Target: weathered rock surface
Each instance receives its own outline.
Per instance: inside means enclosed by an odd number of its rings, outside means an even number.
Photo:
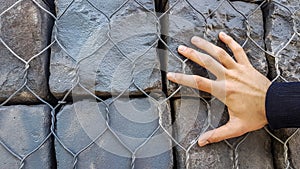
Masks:
[[[279,129],[281,130],[276,130],[272,131],[275,136],[283,142],[285,142],[289,139],[288,143],[287,144],[288,152],[286,155],[285,152],[284,145],[276,139],[274,137],[274,140],[272,146],[274,157],[274,161],[277,169],[278,168],[286,168],[289,162],[289,165],[293,168],[299,168],[300,166],[300,159],[299,161],[300,156],[299,151],[300,151],[299,146],[299,136],[300,138],[299,131],[296,130],[298,129]],[[284,158],[288,156],[287,160]]]
[[[51,123],[50,116],[50,109],[46,105],[28,106],[19,105],[17,106],[6,106],[0,107],[0,138],[3,143],[13,152],[22,158],[28,155],[40,145],[46,139],[50,132],[50,127]],[[24,164],[25,162],[24,169],[30,169],[37,168],[50,169],[54,167],[53,161],[52,150],[52,137],[50,137],[42,146],[25,159]],[[21,165],[21,161],[8,152],[1,144],[0,146],[0,164],[1,168],[19,168]]]
[[[250,133],[244,141],[243,140],[244,136],[237,138],[228,140],[228,146],[224,141],[219,143],[212,144],[201,148],[196,144],[191,148],[189,155],[190,157],[187,164],[186,163],[186,154],[184,150],[178,146],[176,147],[177,153],[178,168],[185,168],[188,164],[192,168],[201,168],[205,169],[214,168],[218,169],[225,168],[231,168],[237,162],[239,168],[273,168],[273,165],[271,149],[271,140],[268,134],[263,129],[255,132]],[[204,132],[209,127],[208,118],[210,113],[211,126],[219,126],[225,123],[228,117],[226,113],[219,113],[224,111],[224,105],[217,101],[210,102],[210,112],[209,111],[205,103],[199,99],[193,98],[181,98],[174,101],[176,119],[175,126],[176,138],[182,146],[188,149],[192,142],[198,138],[200,134]],[[241,143],[235,153],[234,150],[239,143]]]
[[[266,8],[266,41],[266,49],[275,55],[277,54],[278,61],[281,74],[286,80],[291,81],[300,81],[300,68],[299,70],[300,64],[300,51],[299,36],[296,35],[289,44],[289,41],[294,33],[293,25],[299,33],[300,19],[300,10],[299,1],[295,0],[279,0],[278,3],[289,8],[291,12],[295,12],[295,26],[292,20],[291,13],[285,8],[279,5],[274,3],[270,3]],[[272,64],[270,65],[272,69],[271,68],[272,77],[275,78],[277,74],[276,72],[274,58],[270,56],[268,58]]]
[[[51,27],[53,23],[50,16],[31,1],[22,1],[6,12],[4,11],[16,2],[11,0],[1,0],[0,13],[0,37],[9,48],[23,60],[27,61],[39,53],[48,45],[51,32]],[[24,74],[25,76],[25,64],[11,53],[5,46],[4,44],[0,42],[0,74],[1,72],[0,81],[0,102],[4,101],[20,88],[25,82]],[[47,81],[49,52],[45,51],[30,62],[27,77],[29,87],[38,95],[43,98],[47,98],[48,89]],[[36,98],[27,90],[23,90],[10,100],[12,102],[35,102]],[[46,9],[49,8],[40,0],[36,1]]]
[[[300,137],[299,130],[292,138],[289,142],[289,149],[291,161],[292,166],[294,166],[294,168],[299,168],[300,166],[300,156],[299,151],[300,153],[299,140]],[[292,131],[288,132],[291,133],[291,132]]]
[[[142,90],[149,91],[153,89],[161,89],[161,80],[159,59],[156,49],[158,37],[157,32],[155,15],[146,10],[154,11],[154,6],[153,1],[149,0],[140,1],[143,7],[132,0],[122,6],[124,0],[111,1],[103,0],[99,1],[93,0],[90,4],[84,0],[74,1],[66,11],[64,12],[70,2],[67,0],[56,0],[57,11],[59,18],[57,21],[57,27],[54,31],[53,38],[57,38],[60,43],[66,51],[64,51],[57,43],[52,49],[50,68],[50,91],[58,98],[64,96],[72,87],[79,80],[84,87],[97,95],[116,95],[125,90],[132,95],[139,95],[142,93],[130,82],[134,81]],[[87,93],[80,90],[73,90],[73,95],[87,95]]]
[[[179,1],[176,5],[175,0],[170,0],[170,6],[171,10],[168,14],[169,25],[168,38],[169,36],[168,43],[170,49],[174,55],[169,54],[167,71],[179,72],[183,72],[183,64],[182,62],[185,58],[177,53],[177,47],[181,44],[197,48],[191,44],[190,39],[195,35],[202,37],[219,46],[220,46],[229,51],[227,47],[218,40],[218,33],[222,31],[230,35],[242,45],[247,39],[246,31],[247,29],[244,21],[244,17],[233,8],[230,5],[227,1],[195,0],[189,1],[192,6],[184,1]],[[232,3],[234,7],[246,16],[249,16],[249,23],[251,30],[251,36],[257,44],[264,49],[264,32],[262,11],[260,9],[258,4],[237,1]],[[252,41],[248,40],[244,47],[250,60],[256,69],[257,69],[266,76],[268,69],[266,59],[264,52],[254,45]],[[196,74],[214,79],[215,77],[196,64],[188,61],[185,70],[188,74]],[[173,92],[179,87],[178,86],[170,82],[168,86],[169,94]],[[217,7],[222,2],[224,2],[218,9]],[[204,96],[208,94],[199,93]],[[195,96],[194,94],[190,94],[191,96]]]
[[[172,144],[170,138],[159,128],[157,132],[158,122],[158,113],[162,118],[162,124],[169,130],[171,125],[170,110],[166,106],[161,107],[163,112],[159,113],[156,105],[150,100],[143,98],[129,100],[123,99],[116,100],[108,109],[110,111],[106,113],[106,107],[104,103],[98,103],[86,100],[78,102],[72,105],[67,105],[57,114],[57,128],[56,132],[62,144],[75,154],[79,152],[78,157],[77,168],[92,168],[97,166],[97,168],[131,168],[132,156],[132,152],[136,151],[135,158],[136,156],[135,168],[162,168],[170,169],[173,167]],[[57,139],[55,140],[56,156],[59,169],[70,168],[74,163],[72,155],[64,149]],[[111,130],[107,128],[106,123],[108,117]],[[105,101],[107,105],[113,100],[111,99]],[[155,131],[150,140],[146,141],[151,135]],[[89,146],[93,139],[95,142]],[[122,143],[118,140],[122,140]]]
[[[266,12],[266,49],[272,53],[278,58],[278,62],[281,75],[288,81],[300,81],[300,71],[299,67],[300,59],[299,57],[300,53],[299,36],[296,35],[291,41],[292,42],[288,43],[294,32],[293,25],[299,33],[299,25],[300,12],[295,12],[300,9],[299,1],[295,0],[279,0],[278,3],[288,8],[295,13],[295,25],[293,24],[291,14],[287,9],[279,5],[272,2],[265,8]],[[290,165],[294,168],[300,168],[299,141],[299,131],[291,139],[288,143],[288,158]],[[274,157],[274,161],[277,168],[286,168],[287,162],[285,159],[284,148],[283,144],[274,139],[273,145]],[[284,142],[294,133],[296,129],[282,129],[273,131],[276,137],[277,137]],[[272,78],[275,78],[277,75],[275,67],[275,62],[273,56],[268,56],[270,63],[271,72]],[[283,49],[284,45],[286,47]]]

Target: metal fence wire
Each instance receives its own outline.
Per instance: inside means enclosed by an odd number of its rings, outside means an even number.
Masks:
[[[117,140],[119,145],[125,149],[130,153],[131,162],[129,168],[137,168],[136,163],[139,151],[156,135],[160,132],[164,133],[176,148],[172,151],[183,151],[185,154],[185,168],[197,168],[197,166],[191,166],[190,150],[195,149],[200,134],[207,130],[217,127],[212,122],[211,104],[216,98],[209,98],[197,95],[205,107],[207,115],[201,131],[193,139],[188,140],[188,144],[182,142],[175,137],[174,132],[168,128],[164,122],[166,107],[173,103],[183,87],[179,86],[169,92],[165,90],[166,97],[162,99],[153,96],[136,82],[136,76],[134,73],[138,63],[137,60],[145,58],[150,51],[160,46],[167,51],[166,56],[180,63],[182,70],[177,70],[185,74],[188,60],[179,56],[173,47],[171,38],[164,38],[166,27],[166,17],[173,14],[178,6],[181,5],[188,10],[195,13],[194,23],[201,19],[199,28],[203,37],[208,39],[212,37],[212,26],[208,20],[217,16],[215,14],[223,10],[224,5],[228,7],[239,14],[244,28],[242,34],[246,35],[241,44],[246,48],[247,45],[251,44],[248,48],[253,47],[265,54],[269,64],[274,63],[273,71],[276,73],[272,78],[272,82],[277,81],[290,81],[289,74],[281,62],[285,58],[284,53],[295,46],[300,37],[299,28],[299,2],[279,1],[273,1],[269,0],[261,1],[245,1],[249,4],[257,4],[257,8],[247,14],[239,8],[235,7],[235,2],[224,0],[208,1],[211,3],[217,4],[214,10],[204,11],[195,6],[196,1],[188,0],[170,0],[164,12],[159,14],[155,10],[155,5],[159,2],[151,1],[127,0],[121,3],[119,7],[109,13],[105,11],[104,7],[98,7],[93,0],[70,0],[65,8],[56,15],[41,1],[34,0],[18,0],[0,13],[0,22],[6,13],[16,9],[23,1],[29,1],[42,13],[49,15],[54,21],[53,33],[51,42],[46,46],[40,52],[33,56],[25,56],[30,59],[25,59],[16,52],[4,39],[0,31],[0,42],[23,66],[22,79],[24,80],[21,86],[5,100],[0,105],[0,109],[9,106],[13,106],[11,100],[25,90],[35,96],[40,101],[37,103],[47,105],[51,111],[51,125],[49,134],[35,147],[29,147],[30,151],[26,154],[20,154],[7,144],[11,140],[5,140],[0,137],[0,144],[9,154],[17,160],[19,164],[19,168],[25,168],[29,162],[28,158],[38,151],[48,140],[54,139],[72,158],[72,168],[77,168],[81,161],[79,157],[84,151],[90,151],[90,147],[95,145],[105,134],[109,133]],[[71,47],[65,47],[60,35],[59,24],[68,11],[75,4],[77,5],[81,3],[87,5],[93,10],[97,11],[104,18],[104,21],[108,28],[102,44],[95,50],[101,50],[101,48],[109,43],[112,44],[122,58],[132,65],[130,84],[124,89],[111,99],[105,100],[107,96],[103,97],[96,94],[87,87],[85,85],[80,76],[81,67],[81,63],[90,58],[91,55],[79,58],[73,56],[74,52]],[[93,139],[86,141],[87,144],[82,147],[75,150],[69,147],[63,140],[56,129],[57,121],[57,115],[61,113],[67,105],[72,104],[69,99],[72,93],[75,88],[80,88],[88,95],[99,102],[105,110],[104,114],[105,124],[103,130],[99,131]],[[44,53],[50,50],[54,46],[60,48],[67,57],[75,64],[76,80],[72,83],[72,87],[60,99],[53,102],[38,95],[29,85],[28,74],[31,68],[31,62],[40,57]],[[134,148],[125,141],[111,125],[112,121],[111,115],[114,104],[117,100],[122,98],[130,88],[134,88],[139,94],[139,96],[132,96],[147,98],[155,105],[158,116],[158,122],[152,132]],[[123,7],[129,4],[132,4],[151,16],[152,20],[156,25],[155,38],[139,56],[132,56],[123,50],[111,35],[113,30],[111,23],[112,18],[119,14]],[[255,11],[261,10],[267,6],[272,6],[277,9],[283,11],[287,18],[283,18],[290,26],[286,28],[292,33],[288,35],[285,42],[280,42],[274,50],[256,41],[253,37],[253,27],[256,25],[251,25]],[[292,134],[284,140],[275,133],[266,127],[264,128],[271,137],[273,141],[281,144],[284,150],[280,155],[284,159],[281,164],[286,168],[293,168],[290,157],[289,141],[298,134],[298,129],[293,130]],[[233,152],[228,156],[232,161],[232,168],[238,168],[243,165],[239,161],[239,147],[247,140],[249,133],[240,138],[234,143],[226,140],[224,141]],[[162,82],[168,87],[169,82],[162,75]],[[274,18],[283,16],[277,15],[273,15]],[[225,25],[227,20],[221,20]],[[197,147],[196,151],[201,148]]]

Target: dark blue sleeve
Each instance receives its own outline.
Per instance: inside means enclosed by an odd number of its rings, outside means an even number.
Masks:
[[[266,100],[265,104],[266,108],[266,114],[269,125],[271,129],[288,128],[299,128],[300,126],[300,82],[296,82],[280,83],[276,82],[272,83],[267,92],[266,96]]]

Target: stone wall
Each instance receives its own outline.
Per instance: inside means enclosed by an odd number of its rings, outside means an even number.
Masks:
[[[204,132],[226,123],[228,116],[225,105],[209,94],[169,82],[166,78],[166,72],[170,71],[201,75],[212,79],[216,78],[210,72],[179,55],[176,50],[179,44],[191,46],[190,40],[192,36],[198,35],[231,52],[217,37],[219,32],[223,31],[230,35],[242,45],[255,68],[273,81],[300,81],[300,55],[299,40],[300,6],[297,0],[256,1],[202,0],[113,0],[26,0],[20,1],[0,0],[0,168],[83,168],[158,168],[175,169],[192,168],[299,168],[299,129],[286,129],[271,131],[268,127],[234,139],[230,139],[201,148],[197,146],[197,138]]]

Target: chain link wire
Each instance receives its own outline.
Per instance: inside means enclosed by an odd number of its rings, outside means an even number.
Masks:
[[[0,13],[0,18],[4,16],[8,11],[12,10],[23,1],[31,1],[39,8],[41,12],[45,13],[55,20],[54,27],[54,33],[52,41],[37,54],[26,60],[19,55],[0,37],[0,41],[10,52],[13,56],[23,63],[24,67],[24,81],[20,88],[16,90],[13,94],[0,104],[0,107],[8,105],[11,99],[24,89],[33,94],[40,102],[48,106],[51,110],[51,123],[50,132],[37,147],[34,147],[27,155],[21,155],[11,149],[0,137],[0,145],[12,155],[15,159],[19,161],[19,169],[24,168],[27,158],[41,148],[47,141],[53,137],[73,158],[73,168],[76,168],[79,162],[78,157],[81,153],[85,151],[94,144],[102,137],[104,133],[109,132],[117,139],[122,146],[130,152],[131,156],[131,164],[130,168],[134,169],[136,161],[137,153],[159,130],[163,130],[174,144],[185,152],[185,162],[186,168],[195,168],[190,163],[190,151],[196,144],[201,133],[191,141],[189,145],[185,146],[176,139],[171,132],[167,129],[163,123],[163,119],[164,107],[169,103],[171,98],[175,96],[183,88],[180,86],[172,93],[162,100],[158,100],[152,97],[135,82],[134,75],[128,88],[122,92],[108,103],[84,86],[81,82],[79,74],[80,70],[80,63],[91,56],[87,56],[78,60],[64,47],[58,36],[57,24],[76,0],[72,0],[64,10],[57,16],[39,2],[35,0],[18,0],[12,5]],[[273,82],[280,79],[287,81],[280,71],[279,57],[286,48],[296,37],[299,38],[300,34],[297,28],[297,17],[295,9],[291,9],[287,6],[279,2],[266,0],[262,1],[251,1],[251,3],[258,3],[257,11],[264,5],[273,3],[275,5],[289,12],[289,18],[293,24],[292,28],[293,33],[287,42],[283,44],[275,51],[271,51],[267,50],[256,42],[251,36],[251,26],[249,21],[251,16],[255,11],[246,16],[243,12],[238,10],[230,0],[223,0],[219,1],[219,5],[208,16],[195,8],[189,0],[177,0],[161,15],[157,15],[155,11],[150,10],[137,0],[126,0],[113,12],[109,15],[106,14],[89,0],[83,0],[107,19],[109,29],[107,32],[105,41],[99,48],[108,43],[112,43],[124,58],[131,62],[133,66],[131,74],[133,75],[133,72],[136,67],[136,60],[142,57],[152,49],[156,47],[161,42],[169,52],[171,56],[177,59],[182,65],[182,72],[185,73],[187,59],[183,60],[170,48],[168,42],[162,38],[161,25],[162,18],[170,13],[175,6],[179,3],[185,3],[187,7],[199,14],[205,22],[204,38],[209,35],[209,27],[207,21],[208,17],[213,17],[214,13],[218,11],[222,5],[226,3],[232,7],[232,9],[239,13],[243,19],[245,27],[245,32],[247,36],[243,44],[243,46],[250,42],[254,44],[260,50],[266,54],[274,58],[276,71],[277,76],[272,80]],[[67,99],[73,91],[75,87],[79,87],[86,91],[91,96],[98,101],[104,103],[106,112],[106,125],[105,130],[100,133],[88,144],[78,151],[74,152],[68,147],[65,144],[57,134],[55,127],[56,123],[56,114],[62,106],[68,103]],[[159,122],[157,127],[138,147],[133,150],[120,138],[114,129],[110,126],[110,113],[112,104],[118,99],[121,98],[130,87],[134,87],[142,93],[146,97],[152,100],[155,104],[159,113]],[[28,72],[32,61],[51,48],[54,44],[58,45],[76,64],[76,81],[71,88],[57,104],[52,104],[42,98],[32,90],[28,84]],[[133,59],[124,52],[121,49],[111,36],[111,20],[127,3],[134,3],[140,7],[146,12],[152,15],[156,23],[156,39],[143,54]],[[265,129],[274,140],[280,142],[284,148],[284,162],[287,169],[292,167],[289,158],[289,148],[288,144],[290,139],[293,138],[298,131],[298,129],[290,136],[286,140],[282,140],[266,127]],[[241,164],[239,164],[239,155],[238,150],[241,145],[247,138],[247,134],[233,144],[226,140],[224,141],[232,151],[232,168],[238,169]],[[212,124],[211,119],[211,112],[210,101],[204,98],[198,97],[206,104],[207,114],[206,124],[203,128],[203,132],[209,129],[217,127]],[[152,5],[155,5],[154,0]]]

